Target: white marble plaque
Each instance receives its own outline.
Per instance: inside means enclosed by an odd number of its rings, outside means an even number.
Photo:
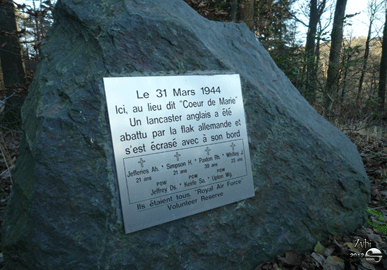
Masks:
[[[116,77],[104,78],[105,91],[121,200],[125,231],[129,233],[174,220],[242,200],[254,196],[254,191],[240,80],[239,74],[229,75],[150,76],[146,77]]]

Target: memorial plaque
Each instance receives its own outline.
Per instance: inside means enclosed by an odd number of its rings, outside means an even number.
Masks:
[[[125,231],[129,233],[215,208],[254,196],[254,190],[240,81],[239,74],[227,75],[154,76],[144,77],[124,77],[104,78],[106,97],[124,221]]]

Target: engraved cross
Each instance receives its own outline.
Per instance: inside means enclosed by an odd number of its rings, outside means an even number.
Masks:
[[[212,150],[207,147],[205,151],[207,152],[207,155],[209,155],[209,152]]]
[[[179,157],[181,156],[177,151],[176,154],[173,156],[177,158],[177,161],[179,161]]]
[[[233,152],[234,150],[235,144],[232,142],[230,146],[232,149]]]
[[[144,167],[143,163],[146,161],[144,160],[141,158],[140,157],[140,161],[137,162],[141,164],[141,167]]]

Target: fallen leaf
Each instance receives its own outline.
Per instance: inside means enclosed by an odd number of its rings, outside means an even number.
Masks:
[[[293,266],[298,266],[301,264],[302,260],[301,256],[299,256],[297,252],[292,250],[290,251],[285,252],[285,258],[281,257],[278,259],[286,265]]]
[[[323,253],[325,249],[325,247],[319,242],[321,241],[318,241],[315,246],[314,249],[315,252],[320,254],[324,254]]]
[[[324,256],[318,253],[314,252],[311,255],[312,259],[313,257],[322,267],[325,263],[325,259],[326,260]]]
[[[354,252],[361,253],[361,249],[359,247],[355,247],[355,243],[348,242],[344,244],[350,249],[350,250]]]

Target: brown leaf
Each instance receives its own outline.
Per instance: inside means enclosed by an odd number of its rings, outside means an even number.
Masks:
[[[354,252],[361,253],[362,250],[357,247],[355,247],[355,243],[349,242],[345,243],[345,244],[350,250]]]
[[[331,254],[335,251],[335,247],[336,246],[332,245],[328,247],[324,250],[323,255],[329,257],[327,256],[333,255]]]
[[[339,257],[335,256],[329,256],[325,262],[323,269],[340,270],[344,270],[345,265],[344,264],[344,260]]]
[[[292,250],[290,251],[285,252],[285,258],[281,257],[278,259],[286,265],[293,266],[298,266],[300,265],[302,261],[302,257],[298,255],[299,254],[295,251]]]
[[[374,196],[378,196],[379,195],[380,197],[380,194],[377,188],[375,188],[371,190],[371,195]]]

